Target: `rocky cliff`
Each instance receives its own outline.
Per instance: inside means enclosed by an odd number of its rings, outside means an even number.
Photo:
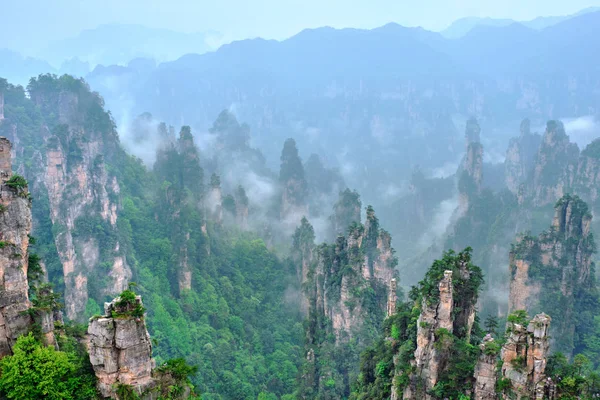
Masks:
[[[536,155],[541,142],[541,136],[538,134],[532,134],[530,128],[530,121],[526,119],[522,121],[520,128],[520,136],[516,138],[512,138],[509,143],[504,164],[505,174],[505,186],[514,194],[518,194],[520,186],[527,182],[529,174],[533,169]]]
[[[87,343],[90,361],[98,380],[97,387],[103,397],[116,399],[127,398],[139,398],[143,400],[154,400],[163,398],[178,399],[187,399],[192,392],[186,378],[172,369],[170,362],[158,367],[152,357],[152,346],[145,322],[145,310],[140,296],[128,289],[111,302],[104,305],[104,315],[92,317],[89,321]]]
[[[483,343],[479,346],[480,350],[480,354],[474,372],[475,383],[474,392],[474,400],[496,400],[498,397],[496,393],[497,373],[497,356],[496,343],[493,337],[488,333],[484,338]]]
[[[575,317],[581,302],[598,297],[595,285],[592,257],[595,247],[591,226],[592,217],[585,202],[576,196],[565,195],[555,205],[555,215],[551,228],[536,237],[528,235],[519,237],[510,254],[510,284],[509,311],[524,309],[531,313],[547,310],[555,321],[552,332],[554,348],[570,355],[579,345],[577,332],[585,323],[582,316]]]
[[[359,194],[346,188],[344,191],[340,192],[338,200],[334,205],[334,213],[330,216],[331,230],[332,230],[331,235],[332,238],[345,234],[347,228],[354,222],[361,223],[361,211],[362,205]]]
[[[386,315],[389,297],[393,299],[395,295],[388,292],[397,288],[390,284],[395,275],[396,260],[391,247],[391,239],[388,233],[381,229],[372,208],[368,207],[365,225],[355,222],[349,227],[347,236],[340,235],[332,245],[324,244],[314,248],[314,232],[306,220],[296,231],[295,244],[301,244],[295,252],[298,276],[306,279],[302,284],[308,304],[308,322],[306,346],[307,370],[303,378],[305,388],[312,390],[302,394],[302,398],[314,398],[318,393],[345,396],[349,394],[349,384],[357,371],[336,364],[343,362],[335,353],[344,354],[357,365],[358,360],[355,348],[363,348],[374,340],[374,332],[382,323]],[[338,379],[344,383],[337,388],[326,386],[331,379]]]
[[[558,199],[567,193],[573,186],[577,172],[579,152],[577,145],[570,142],[563,125],[561,121],[549,121],[536,157],[531,188],[531,195],[536,206],[541,206],[554,203]]]
[[[105,161],[116,156],[120,151],[117,134],[109,114],[104,111],[102,101],[97,94],[91,93],[83,82],[66,76],[59,79],[45,75],[31,81],[29,88],[32,101],[48,116],[40,133],[45,143],[41,151],[32,161],[38,163],[31,168],[36,186],[37,196],[47,198],[55,245],[62,265],[65,290],[65,308],[68,319],[82,319],[90,293],[96,298],[117,293],[126,287],[131,275],[122,247],[118,239],[117,228],[120,188],[115,175],[111,173]],[[14,135],[18,138],[21,134],[17,129]]]
[[[471,198],[480,192],[483,178],[483,147],[480,142],[480,127],[475,119],[470,119],[467,123],[465,132],[466,144],[466,153],[457,172],[459,195],[459,201],[458,212],[459,216],[464,215],[468,209]]]
[[[501,377],[510,383],[502,394],[504,399],[548,399],[545,395],[546,377],[544,373],[549,349],[549,330],[551,319],[548,315],[542,313],[537,315],[525,326],[517,322],[509,322],[506,341],[502,348],[501,355],[502,364]]]
[[[104,316],[91,318],[88,326],[90,360],[98,380],[98,388],[103,396],[107,398],[114,398],[118,385],[128,385],[139,395],[149,391],[156,384],[152,377],[152,369],[156,366],[151,356],[152,348],[150,338],[144,321],[141,297],[137,296],[132,299],[115,298],[111,303],[105,303]]]
[[[447,252],[443,260],[435,262],[420,285],[420,295],[417,301],[420,311],[417,323],[416,346],[411,364],[415,370],[410,374],[408,384],[403,391],[403,399],[436,399],[431,393],[441,381],[447,379],[447,373],[455,367],[450,355],[457,351],[455,345],[460,342],[469,343],[476,313],[475,307],[482,278],[480,269],[470,263],[470,250],[457,254]]]
[[[29,194],[26,181],[22,177],[12,174],[11,157],[11,144],[5,137],[0,137],[0,285],[0,357],[11,354],[11,349],[19,336],[27,332],[33,322],[30,315],[26,312],[31,306],[28,295],[29,284],[27,279],[29,235],[32,225],[31,209]]]

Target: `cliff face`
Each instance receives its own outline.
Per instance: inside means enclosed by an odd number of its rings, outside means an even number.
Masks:
[[[511,277],[509,303],[509,311],[524,309],[531,313],[547,309],[555,321],[552,334],[554,338],[553,348],[570,355],[579,344],[576,339],[576,331],[585,324],[576,317],[579,302],[590,296],[598,297],[595,290],[594,269],[592,257],[595,247],[593,235],[590,228],[592,218],[585,203],[580,198],[566,195],[559,200],[555,208],[555,215],[551,229],[542,233],[537,237],[528,236],[520,237],[510,253],[510,269]]]
[[[338,235],[343,235],[352,222],[361,223],[361,210],[362,206],[359,195],[356,191],[351,191],[347,188],[342,192],[340,192],[338,200],[334,206],[334,212],[330,219],[331,227],[332,231],[331,235],[333,239]]]
[[[579,160],[577,171],[578,171],[575,186],[575,192],[593,205],[597,207],[599,196],[598,189],[600,186],[600,139],[597,139],[589,144],[581,153]]]
[[[55,245],[62,265],[65,290],[65,310],[68,318],[81,320],[90,294],[97,298],[117,293],[125,288],[132,274],[118,239],[117,228],[120,188],[115,175],[109,171],[104,159],[114,157],[120,151],[117,135],[109,115],[102,108],[102,101],[97,95],[90,92],[83,82],[72,79],[68,82],[41,76],[30,85],[31,99],[48,117],[40,132],[45,145],[32,161],[36,163],[30,171],[34,176],[36,198],[47,198]],[[20,133],[17,129],[14,136],[19,137]]]
[[[422,301],[421,311],[417,325],[417,347],[414,354],[415,360],[416,372],[412,379],[414,383],[405,390],[403,399],[434,399],[429,393],[437,383],[440,375],[446,366],[449,343],[447,338],[441,335],[453,334],[453,320],[452,316],[453,306],[453,296],[452,271],[447,270],[438,285],[439,295],[439,301],[430,302],[425,296]],[[420,386],[416,381],[424,382]]]
[[[502,377],[510,381],[510,393],[508,389],[503,395],[503,399],[544,399],[546,380],[544,375],[549,347],[549,329],[551,318],[547,315],[542,313],[535,316],[526,327],[517,323],[509,323],[506,343],[502,346],[501,358],[503,362],[501,373]]]
[[[396,294],[388,292],[396,289],[394,268],[396,264],[388,233],[379,228],[378,221],[372,208],[368,206],[365,226],[355,222],[348,230],[348,236],[339,235],[333,244],[314,247],[314,232],[305,219],[294,235],[295,258],[299,277],[305,279],[302,283],[308,311],[308,324],[306,346],[306,372],[303,376],[303,398],[313,398],[318,395],[345,396],[349,395],[349,386],[357,370],[344,367],[336,354],[346,354],[352,365],[358,366],[358,358],[355,349],[364,348],[376,338],[372,335],[381,325],[390,307],[389,301],[395,302]],[[332,378],[344,383],[337,388],[331,388],[326,385]]]
[[[471,197],[477,194],[481,191],[481,187],[483,176],[483,147],[480,142],[480,128],[476,120],[472,119],[467,122],[465,135],[466,141],[466,153],[462,161],[459,169],[457,173],[458,178],[459,200],[458,212],[460,216],[464,215],[468,209]]]
[[[475,308],[481,271],[477,268],[470,266],[470,253],[459,253],[448,266],[452,266],[453,270],[444,270],[442,276],[437,284],[437,290],[432,289],[422,282],[421,286],[422,296],[419,300],[420,308],[420,314],[417,323],[416,346],[413,363],[415,370],[410,376],[410,383],[404,390],[403,399],[435,399],[430,393],[439,382],[442,375],[453,368],[450,359],[453,343],[457,339],[469,342],[475,317]],[[434,263],[435,273],[440,274],[442,265]],[[432,270],[429,271],[426,280],[431,280]]]
[[[0,285],[0,357],[11,354],[11,349],[19,335],[26,333],[33,322],[30,315],[25,312],[31,307],[28,295],[29,286],[27,282],[29,234],[31,230],[32,221],[28,189],[26,183],[10,179],[12,175],[11,164],[11,143],[5,138],[0,136]]]
[[[519,137],[510,140],[504,164],[505,168],[505,183],[507,188],[514,194],[518,194],[520,186],[527,181],[529,173],[533,169],[536,155],[541,142],[541,136],[538,134],[532,134],[530,130],[530,123],[528,119],[524,119],[521,124]]]
[[[496,390],[497,374],[497,354],[493,351],[489,351],[495,343],[494,338],[488,333],[480,347],[480,355],[474,370],[475,385],[474,392],[474,400],[496,400],[497,398]]]
[[[533,200],[536,206],[542,206],[547,204],[551,204],[567,193],[569,189],[573,187],[574,181],[577,173],[579,150],[576,144],[570,143],[569,138],[566,134],[562,122],[558,121],[549,121],[539,149],[536,158],[533,174],[532,188],[531,188]]]
[[[118,298],[109,303],[105,304],[104,316],[90,319],[88,330],[90,360],[98,380],[98,387],[102,395],[107,398],[115,398],[116,385],[128,385],[138,394],[142,394],[153,388],[156,384],[152,376],[152,369],[156,366],[151,356],[152,348],[150,339],[143,317],[127,315],[131,307],[142,306],[141,298],[137,296],[131,305],[121,305],[122,299]]]

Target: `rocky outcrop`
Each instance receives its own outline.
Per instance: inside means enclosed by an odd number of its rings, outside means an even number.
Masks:
[[[533,179],[531,188],[533,201],[536,206],[541,206],[553,203],[567,193],[573,186],[577,172],[578,164],[579,150],[576,144],[570,142],[563,125],[561,121],[548,121],[547,127],[537,154],[533,174]]]
[[[397,282],[396,278],[392,278],[390,281],[388,292],[387,311],[386,315],[389,317],[395,314],[396,312],[396,307],[398,299],[397,292]]]
[[[303,375],[304,387],[311,387],[314,391],[302,398],[314,398],[315,393],[328,390],[325,385],[327,381],[337,376],[342,382],[348,382],[349,374],[356,373],[341,365],[336,367],[338,360],[324,359],[320,349],[321,345],[332,346],[331,341],[327,337],[335,338],[333,345],[341,351],[350,351],[346,346],[351,346],[353,355],[356,349],[363,349],[375,340],[374,332],[381,326],[389,310],[388,299],[395,304],[395,285],[389,283],[396,278],[396,259],[390,246],[391,239],[388,233],[379,228],[379,224],[372,208],[367,207],[367,220],[364,225],[359,223],[351,225],[347,236],[339,235],[334,243],[314,247],[314,231],[304,218],[294,237],[293,257],[295,261],[299,277],[303,279],[302,286],[308,305],[308,316],[306,348],[307,371],[313,371]],[[358,356],[351,363],[358,366]],[[328,358],[332,353],[326,353]]]
[[[480,142],[480,128],[476,120],[470,119],[467,123],[465,134],[467,144],[466,153],[457,172],[458,181],[459,197],[458,216],[464,215],[469,207],[469,199],[480,192],[483,178],[483,147]]]
[[[471,264],[470,248],[457,254],[452,251],[444,253],[443,262],[435,261],[414,294],[419,296],[414,304],[420,311],[416,326],[416,346],[410,370],[406,370],[400,373],[409,374],[408,384],[403,389],[403,398],[411,400],[435,399],[431,392],[442,379],[448,379],[448,372],[454,368],[452,356],[457,350],[454,344],[458,341],[469,343],[476,312],[475,308],[482,279],[481,269]]]
[[[46,144],[35,159],[37,168],[29,172],[34,176],[37,198],[47,196],[54,243],[63,268],[65,311],[70,320],[81,320],[89,297],[100,298],[118,293],[126,288],[132,274],[118,238],[118,216],[120,187],[115,174],[109,171],[106,161],[115,159],[121,152],[116,131],[110,115],[103,110],[102,98],[91,92],[84,82],[66,76],[61,78],[42,76],[30,83],[31,100],[48,116],[52,116],[40,133]],[[98,229],[102,231],[102,235],[97,234]],[[107,266],[107,271],[100,266]]]
[[[356,191],[353,191],[346,189],[339,193],[339,197],[333,208],[334,212],[330,219],[332,233],[331,235],[333,239],[338,235],[343,235],[353,222],[357,223],[361,223],[361,212],[362,204],[359,195]]]
[[[11,181],[12,174],[11,159],[11,144],[5,137],[0,137],[0,357],[11,354],[12,347],[21,334],[27,333],[33,322],[30,315],[26,312],[30,307],[30,302],[28,296],[29,285],[27,280],[29,235],[32,225],[32,221],[29,196],[27,185],[23,178],[15,176]]]
[[[483,342],[480,346],[480,350],[481,352],[474,371],[475,384],[474,391],[474,400],[496,400],[497,398],[496,390],[497,372],[497,353],[495,350],[495,342],[493,337],[488,333],[484,338]]]
[[[553,347],[567,354],[571,354],[576,344],[576,332],[580,322],[575,315],[579,299],[586,298],[586,293],[593,296],[595,288],[592,265],[592,257],[594,250],[594,240],[591,231],[591,223],[592,217],[585,202],[576,196],[567,195],[560,199],[555,206],[555,216],[551,228],[536,237],[526,235],[519,237],[510,254],[510,269],[511,279],[510,283],[509,312],[522,309],[532,313],[548,310],[555,321],[552,334],[554,338]]]
[[[414,354],[416,371],[411,380],[422,382],[422,384],[409,385],[404,392],[404,399],[425,399],[429,400],[434,398],[428,393],[437,384],[439,376],[446,366],[449,335],[453,333],[454,323],[452,313],[454,305],[453,296],[452,271],[447,270],[438,285],[439,293],[439,301],[434,301],[426,298],[422,298],[421,311],[417,324],[417,347]]]
[[[223,215],[222,214],[222,193],[220,179],[219,175],[213,174],[211,177],[210,187],[206,199],[206,205],[208,213],[209,218],[216,223],[219,224],[222,222]]]
[[[578,164],[577,171],[577,176],[575,184],[575,192],[596,207],[598,205],[600,182],[600,139],[596,139],[585,148],[581,153]]]
[[[0,121],[4,119],[4,94],[0,89]]]
[[[295,140],[290,138],[286,140],[280,157],[281,163],[279,179],[281,187],[281,195],[280,218],[286,230],[296,226],[303,216],[308,216],[307,195],[308,189],[302,162],[298,154]]]
[[[236,223],[239,228],[243,230],[248,230],[249,205],[249,200],[244,188],[239,185],[235,193],[236,217]]]
[[[528,179],[529,172],[533,170],[536,154],[541,142],[541,136],[538,134],[532,134],[530,130],[530,120],[524,119],[521,124],[519,137],[510,140],[504,164],[505,170],[505,182],[506,186],[513,194],[519,194],[519,189]]]
[[[504,399],[530,399],[543,400],[546,382],[545,369],[549,346],[549,330],[551,319],[548,315],[542,313],[535,316],[526,327],[516,322],[509,322],[507,333],[507,339],[501,350],[502,367],[501,374],[503,379],[507,379],[510,383],[509,388],[502,395]]]
[[[141,297],[137,296],[132,303],[121,304],[123,299],[117,298],[109,303],[105,303],[104,316],[91,318],[88,327],[89,342],[88,349],[90,360],[98,380],[98,388],[104,398],[116,398],[115,391],[119,385],[126,385],[130,387],[139,395],[146,393],[156,386],[156,382],[152,377],[152,371],[155,366],[155,362],[152,358],[152,346],[143,316],[133,316],[130,311],[136,307],[142,307]]]

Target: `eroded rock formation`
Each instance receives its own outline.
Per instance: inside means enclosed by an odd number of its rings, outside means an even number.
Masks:
[[[141,297],[137,296],[133,304],[120,305],[121,298],[117,298],[109,303],[105,303],[104,316],[91,318],[88,329],[89,341],[88,349],[91,363],[98,379],[98,388],[103,396],[107,398],[115,398],[115,391],[119,385],[126,385],[130,387],[139,395],[143,394],[155,387],[156,383],[152,376],[152,371],[155,365],[152,355],[152,347],[149,335],[143,317],[128,315],[129,309],[142,305]]]
[[[567,193],[572,187],[577,173],[579,150],[576,144],[570,142],[563,125],[561,121],[548,121],[547,127],[537,154],[533,174],[533,178],[531,190],[533,199],[535,205],[540,206],[554,203],[558,199]]]
[[[505,184],[510,191],[515,194],[519,194],[519,189],[527,180],[529,172],[533,169],[537,152],[541,142],[541,136],[538,134],[532,134],[530,130],[530,121],[526,119],[522,121],[520,128],[520,136],[517,138],[512,138],[509,143],[504,165],[505,169]]]
[[[348,351],[346,347],[351,341],[352,348],[363,348],[375,340],[374,331],[381,326],[388,310],[388,299],[395,299],[395,293],[389,293],[390,289],[396,290],[396,286],[389,283],[396,277],[395,265],[397,261],[393,254],[390,235],[379,227],[378,221],[372,208],[368,207],[366,224],[355,223],[349,227],[347,236],[339,235],[334,244],[314,246],[314,231],[304,218],[294,237],[294,255],[299,275],[303,280],[302,285],[308,308],[308,323],[306,347],[307,371],[303,376],[304,388],[310,387],[315,391],[308,394],[301,394],[303,398],[314,398],[315,394],[327,390],[325,384],[336,376],[344,382],[348,382],[348,377],[352,372],[345,367],[337,369],[335,365],[336,361],[321,357],[332,357],[322,355],[321,346],[331,346],[328,336],[335,338],[334,345],[340,351]],[[354,355],[353,363],[358,367],[358,358]]]
[[[578,344],[575,337],[579,324],[584,323],[575,317],[579,299],[586,298],[585,294],[594,292],[594,282],[592,257],[594,249],[594,240],[591,231],[591,223],[592,217],[585,202],[576,196],[567,195],[559,200],[555,208],[555,215],[551,228],[536,237],[527,235],[519,237],[510,254],[510,269],[511,279],[510,283],[509,312],[522,309],[532,313],[548,310],[555,321],[553,325],[553,348],[570,355]]]
[[[112,295],[123,290],[131,277],[131,272],[118,239],[117,228],[120,188],[115,175],[109,171],[105,163],[105,157],[111,157],[119,153],[118,137],[109,115],[102,110],[102,101],[98,95],[90,92],[83,82],[73,80],[72,86],[61,88],[58,82],[51,84],[43,78],[31,85],[31,99],[48,115],[57,115],[56,124],[41,131],[47,145],[38,159],[41,179],[37,189],[39,194],[47,193],[49,205],[49,216],[53,226],[54,240],[63,269],[65,288],[65,308],[67,317],[73,320],[82,318],[90,292],[90,286],[94,287],[94,296]],[[91,231],[101,226],[105,237],[100,237]],[[100,264],[108,265],[108,273],[101,271]],[[103,285],[97,285],[101,278],[107,282]],[[90,279],[95,283],[91,286]]]
[[[493,337],[489,334],[484,337],[484,340],[480,347],[481,352],[474,371],[475,384],[474,393],[474,400],[496,400],[497,398],[496,390],[497,374],[497,354],[495,351],[494,346],[495,342]]]
[[[465,135],[466,141],[466,153],[464,157],[457,173],[458,181],[459,197],[458,216],[464,215],[469,207],[469,199],[480,192],[483,175],[483,147],[480,142],[480,127],[475,119],[470,119],[467,123]]]
[[[526,327],[517,323],[509,323],[506,342],[502,348],[501,356],[502,362],[501,376],[510,381],[510,388],[503,393],[503,399],[534,399],[538,400],[544,399],[546,380],[545,371],[549,345],[549,330],[551,319],[548,315],[542,313],[535,316]]]
[[[11,349],[19,335],[27,332],[33,322],[30,315],[26,312],[30,306],[28,295],[29,284],[27,279],[29,235],[32,225],[32,221],[28,189],[25,182],[10,181],[12,176],[11,157],[11,144],[5,137],[0,137],[0,285],[0,357],[11,354]]]

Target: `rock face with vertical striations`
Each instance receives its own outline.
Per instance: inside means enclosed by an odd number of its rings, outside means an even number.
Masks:
[[[483,147],[480,142],[480,127],[475,119],[470,119],[467,123],[465,132],[466,144],[466,153],[457,172],[458,179],[459,199],[458,213],[460,217],[465,214],[469,207],[470,199],[480,192],[483,178]]]
[[[474,400],[496,400],[497,398],[496,390],[497,372],[496,363],[497,365],[497,355],[495,351],[490,351],[494,345],[494,338],[489,334],[484,337],[484,341],[480,346],[481,353],[475,367],[474,376],[475,380],[474,395]]]
[[[579,152],[577,145],[570,142],[563,125],[561,121],[549,121],[536,157],[533,173],[532,187],[530,189],[534,204],[540,206],[554,203],[558,199],[567,193],[573,186],[577,172]]]
[[[107,398],[114,398],[116,386],[120,384],[130,386],[139,396],[151,389],[157,384],[152,377],[152,371],[155,365],[152,355],[152,347],[149,335],[143,317],[126,315],[127,311],[120,304],[121,298],[116,298],[111,302],[105,304],[104,316],[90,319],[88,330],[89,340],[88,349],[91,363],[98,379],[98,388],[103,396]],[[141,296],[136,296],[133,306],[142,306]]]
[[[321,355],[321,347],[334,345],[340,352],[351,352],[352,364],[358,366],[358,352],[349,349],[363,349],[375,339],[373,333],[381,326],[388,310],[388,300],[396,295],[389,292],[390,288],[394,287],[390,283],[396,276],[395,266],[397,262],[392,250],[390,235],[381,228],[372,208],[368,207],[366,224],[354,223],[349,227],[347,236],[339,235],[333,244],[314,245],[314,232],[307,220],[303,219],[294,236],[293,256],[296,264],[299,278],[304,279],[302,285],[308,308],[308,318],[306,347],[307,369],[302,379],[304,388],[310,388],[312,392],[300,394],[302,398],[315,398],[319,392],[323,396],[329,391],[325,384],[332,379],[338,379],[342,382],[350,382],[350,377],[357,372],[346,367],[336,366],[337,360],[328,359]],[[347,396],[349,392],[349,385],[337,392],[335,396]]]
[[[505,183],[508,189],[514,194],[518,194],[520,186],[527,182],[529,171],[533,170],[536,154],[541,142],[541,136],[538,134],[532,134],[530,130],[530,121],[526,119],[522,121],[520,128],[520,136],[517,138],[512,138],[509,143],[504,164],[505,168]]]
[[[585,202],[576,196],[565,195],[555,205],[555,215],[551,228],[536,237],[527,235],[519,237],[510,254],[510,269],[511,279],[510,283],[509,312],[522,309],[532,313],[548,310],[554,320],[552,332],[553,341],[552,346],[554,350],[569,354],[582,345],[579,341],[577,332],[589,322],[584,315],[576,316],[576,310],[580,308],[580,303],[598,297],[595,287],[594,268],[592,257],[595,247],[591,226],[592,217]]]
[[[110,172],[105,161],[120,154],[119,140],[110,115],[103,110],[102,98],[91,92],[85,83],[67,76],[59,78],[48,76],[41,76],[30,83],[29,88],[31,99],[44,114],[55,118],[48,118],[47,125],[40,131],[46,144],[36,161],[39,165],[37,174],[42,178],[36,185],[38,198],[47,196],[54,240],[63,270],[65,289],[65,309],[67,317],[72,320],[81,320],[89,297],[100,298],[107,295],[113,295],[123,290],[132,276],[117,234],[117,225],[120,190],[115,174]],[[102,230],[102,237],[95,233]]]
[[[20,335],[26,333],[33,322],[30,315],[26,312],[30,306],[28,295],[29,286],[27,281],[29,234],[31,230],[32,220],[27,184],[16,180],[9,180],[12,176],[11,157],[11,144],[5,137],[0,137],[0,285],[0,357],[11,354],[12,347]]]
[[[503,378],[510,380],[510,390],[513,394],[503,393],[503,399],[520,399],[540,400],[544,398],[546,379],[545,373],[546,363],[549,347],[549,330],[551,319],[548,315],[542,313],[535,316],[526,327],[517,323],[509,323],[506,342],[501,350],[502,367],[501,374]]]
[[[416,371],[412,381],[420,380],[424,385],[414,385],[404,392],[404,399],[433,399],[428,393],[437,384],[439,376],[445,367],[447,359],[448,344],[444,338],[439,336],[441,332],[452,334],[454,325],[452,313],[454,307],[453,296],[452,271],[447,270],[438,285],[439,301],[428,302],[432,299],[423,298],[420,315],[417,324],[417,347],[414,354]]]

